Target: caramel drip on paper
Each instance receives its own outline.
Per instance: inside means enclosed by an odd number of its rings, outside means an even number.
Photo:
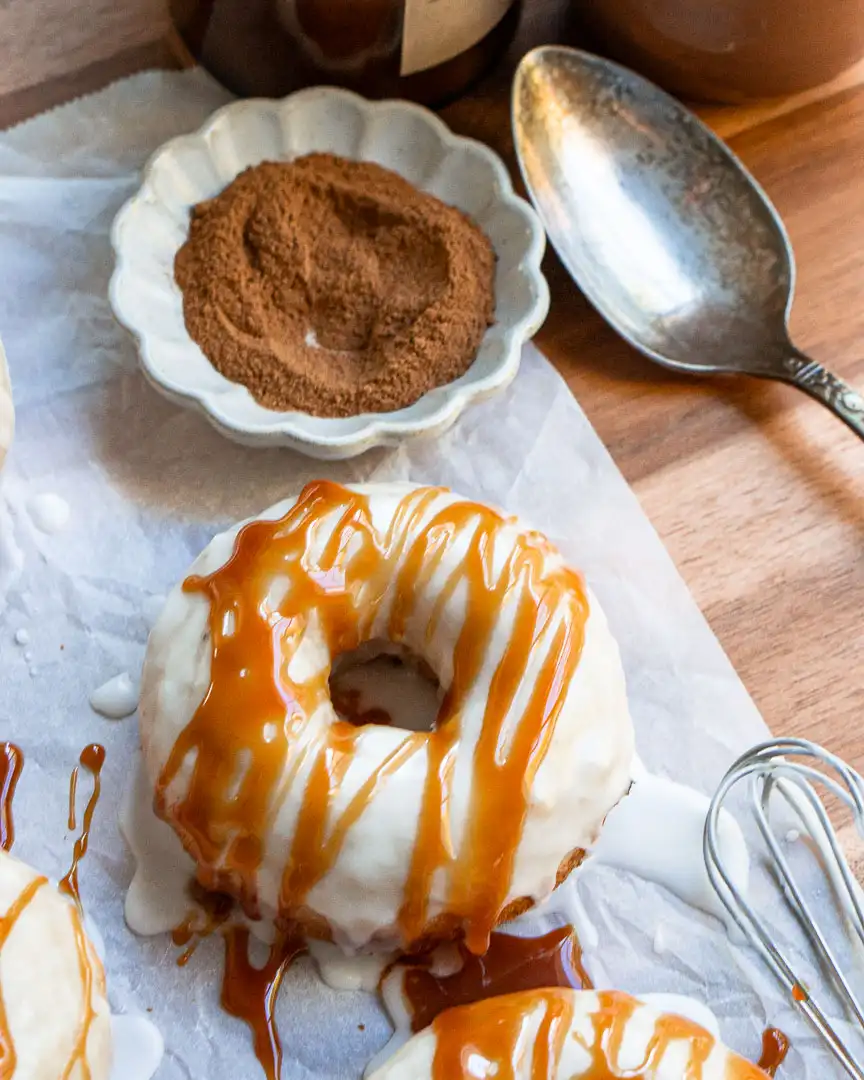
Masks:
[[[573,927],[566,926],[537,937],[520,937],[493,931],[488,952],[480,956],[470,953],[463,943],[458,945],[462,967],[452,975],[437,976],[427,967],[413,964],[410,958],[399,962],[410,965],[404,974],[403,989],[411,1017],[412,1031],[417,1032],[428,1026],[446,1009],[517,992],[557,987],[592,989],[592,983],[583,965],[581,949]]]
[[[81,832],[74,845],[72,862],[69,871],[61,880],[58,886],[59,890],[72,898],[80,907],[80,899],[78,881],[78,870],[80,862],[86,854],[88,848],[93,816],[101,793],[101,773],[105,758],[105,750],[101,745],[91,744],[83,749],[79,758],[79,765],[73,771],[70,781],[70,822],[74,821],[74,795],[77,790],[79,769],[84,767],[93,777],[93,790],[84,812]]]
[[[256,1055],[268,1080],[279,1080],[281,1073],[282,1050],[275,1023],[274,1011],[280,985],[286,971],[295,958],[306,951],[305,939],[292,934],[281,934],[271,948],[267,961],[262,968],[253,967],[249,959],[249,930],[234,925],[225,932],[225,971],[222,988],[221,1004],[229,1014],[244,1021],[251,1028]]]
[[[24,757],[22,751],[12,743],[2,742],[0,746],[0,850],[9,852],[14,844],[15,835],[12,806],[15,792],[24,764]]]
[[[193,882],[192,891],[193,909],[183,922],[172,931],[172,942],[183,950],[176,962],[179,967],[186,966],[202,940],[210,936],[224,925],[234,910],[234,899],[224,894],[209,893]]]
[[[685,1043],[689,1050],[688,1062],[681,1080],[704,1080],[705,1064],[716,1044],[712,1035],[687,1019],[669,1014],[659,1016],[641,1062],[633,1065],[620,1059],[629,1021],[640,1007],[638,1001],[620,992],[602,992],[597,995],[597,1007],[591,1016],[592,1038],[587,1042],[571,1027],[573,1016],[573,995],[569,990],[548,989],[491,999],[442,1013],[433,1023],[436,1045],[432,1074],[433,1080],[473,1080],[478,1076],[495,1076],[497,1080],[516,1080],[520,1055],[531,1053],[530,1073],[520,1065],[517,1075],[535,1080],[555,1080],[563,1049],[568,1037],[578,1041],[591,1058],[588,1068],[579,1072],[580,1080],[609,1080],[626,1075],[631,1080],[649,1080],[655,1075],[671,1046]],[[725,1075],[728,1080],[764,1080],[765,1074],[754,1064],[731,1055]],[[525,1038],[535,1027],[538,1008],[542,1013],[534,1039]]]
[[[278,521],[255,521],[239,531],[230,560],[211,575],[186,579],[184,590],[207,597],[212,654],[210,684],[192,720],[177,739],[157,784],[156,811],[170,818],[197,865],[202,886],[236,895],[251,916],[258,916],[257,873],[263,858],[263,840],[290,786],[303,783],[303,798],[281,882],[280,913],[284,920],[302,914],[306,896],[335,863],[350,831],[391,775],[415,754],[424,753],[428,764],[418,825],[399,921],[404,943],[418,942],[428,930],[427,905],[432,878],[443,869],[448,886],[448,921],[463,931],[469,950],[482,954],[506,902],[534,775],[544,758],[582,649],[588,606],[581,577],[567,568],[545,569],[550,548],[540,535],[522,533],[504,552],[495,545],[510,520],[479,504],[460,501],[435,510],[441,489],[417,489],[404,496],[387,531],[376,530],[367,497],[330,482],[309,484],[291,510]],[[338,720],[321,733],[309,730],[305,719],[328,697],[327,671],[304,683],[289,675],[291,662],[311,618],[316,618],[332,656],[355,649],[384,623],[390,640],[403,644],[423,618],[426,642],[431,643],[449,601],[464,597],[465,614],[453,645],[453,677],[432,732],[409,732],[336,817],[336,794],[355,757],[364,729]],[[505,599],[512,605],[512,626],[492,676],[473,764],[467,832],[456,847],[449,826],[449,806],[464,703],[482,674]],[[433,598],[431,584],[447,553],[457,542],[464,555]],[[511,717],[532,653],[540,665],[525,704]],[[186,794],[167,811],[166,790],[182,772]]]
[[[790,1043],[788,1037],[778,1029],[770,1027],[764,1031],[762,1039],[762,1051],[758,1065],[768,1076],[775,1077],[778,1070],[785,1060],[790,1048]]]

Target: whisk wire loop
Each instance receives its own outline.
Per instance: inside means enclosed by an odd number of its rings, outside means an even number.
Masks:
[[[818,783],[852,810],[857,829],[864,837],[864,779],[842,759],[814,743],[801,739],[778,739],[758,745],[739,758],[725,775],[709,807],[703,839],[703,850],[708,877],[732,919],[824,1041],[851,1078],[864,1080],[864,1069],[777,946],[763,919],[752,908],[724,865],[720,839],[720,817],[725,800],[733,788],[746,780],[759,831],[774,861],[784,896],[806,933],[839,996],[864,1030],[864,1009],[795,880],[791,867],[769,820],[769,801],[775,790],[793,810],[812,839],[834,887],[849,925],[864,946],[864,899],[823,804],[813,786]],[[806,759],[815,760],[834,772],[839,780],[808,764]]]

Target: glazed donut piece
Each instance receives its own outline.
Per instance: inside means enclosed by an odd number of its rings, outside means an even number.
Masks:
[[[252,914],[297,919],[315,936],[331,937],[344,948],[397,947],[464,934],[471,948],[481,952],[495,923],[549,894],[562,871],[593,841],[605,815],[628,789],[633,742],[619,653],[595,599],[550,543],[515,520],[441,489],[394,484],[350,487],[320,481],[250,522],[217,537],[193,565],[190,578],[172,593],[147,645],[140,709],[142,743],[158,806],[197,863],[203,885],[235,894]],[[435,731],[418,733],[373,724],[357,728],[338,719],[329,696],[328,679],[334,658],[369,641],[391,642],[410,650],[434,670],[445,692]]]
[[[765,1080],[766,1075],[759,1067],[729,1051],[708,1032],[688,1019],[658,1011],[624,993],[551,989],[520,992],[446,1010],[428,1027],[411,1038],[394,1056],[372,1074],[369,1080],[463,1080],[494,1076],[499,1080],[649,1080]]]
[[[8,1074],[18,1080],[108,1080],[111,1061],[110,1013],[105,994],[105,980],[102,965],[86,935],[78,908],[35,870],[0,850],[0,1054],[0,1072],[14,1062]]]

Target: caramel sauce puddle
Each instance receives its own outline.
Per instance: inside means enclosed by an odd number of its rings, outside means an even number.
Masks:
[[[451,975],[435,975],[429,967],[408,958],[399,961],[397,966],[407,966],[403,979],[403,991],[411,1018],[412,1031],[417,1032],[428,1026],[446,1009],[520,991],[550,988],[592,989],[593,985],[584,967],[580,945],[572,927],[564,926],[541,936],[521,937],[493,931],[488,952],[480,957],[470,952],[464,944],[457,946],[462,967]]]
[[[788,1037],[778,1029],[770,1027],[764,1031],[762,1039],[762,1052],[757,1065],[769,1076],[775,1077],[778,1070],[785,1060],[790,1048],[790,1043]]]

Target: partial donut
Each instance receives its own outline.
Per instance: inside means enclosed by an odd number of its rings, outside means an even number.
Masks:
[[[550,989],[525,991],[443,1011],[430,1026],[412,1037],[397,1053],[371,1075],[370,1080],[474,1080],[478,1077],[496,1077],[500,1080],[622,1080],[637,1077],[641,1080],[767,1080],[762,1069],[726,1049],[713,1035],[688,1019],[659,1011],[624,993]]]
[[[170,597],[150,637],[142,680],[140,737],[159,812],[174,828],[197,865],[202,885],[237,896],[251,915],[297,920],[313,936],[332,938],[345,949],[411,947],[462,934],[473,951],[483,952],[494,925],[548,895],[597,834],[604,817],[628,788],[634,742],[619,654],[599,606],[578,575],[546,539],[510,517],[441,489],[398,484],[349,487],[319,481],[252,521],[215,538]],[[444,692],[436,728],[420,733],[371,724],[355,727],[336,716],[327,684],[334,658],[372,640],[407,648],[434,671]]]
[[[110,1012],[105,993],[105,979],[102,964],[86,934],[78,908],[35,870],[0,850],[0,1075],[26,1080],[108,1080],[111,1062]]]

